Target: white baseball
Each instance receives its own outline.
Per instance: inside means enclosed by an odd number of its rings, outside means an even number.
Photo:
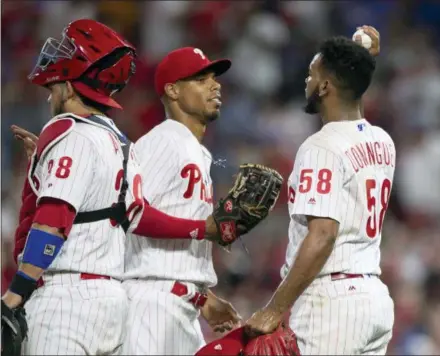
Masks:
[[[372,40],[370,36],[365,33],[362,29],[358,29],[353,35],[352,39],[355,41],[356,37],[359,36],[361,37],[361,44],[364,48],[369,49],[370,49],[372,44]]]

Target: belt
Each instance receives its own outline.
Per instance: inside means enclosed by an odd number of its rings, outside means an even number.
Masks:
[[[347,279],[360,278],[364,278],[364,275],[362,274],[354,274],[338,272],[339,273],[332,273],[330,274],[331,278],[332,281],[339,280]]]
[[[188,301],[191,303],[195,306],[198,307],[203,307],[206,302],[208,297],[206,293],[195,292],[195,295]],[[177,296],[181,297],[188,294],[188,289],[186,285],[179,282],[175,282],[171,291],[171,293]]]
[[[80,280],[95,280],[102,279],[109,280],[112,278],[108,276],[94,274],[86,273],[80,273]],[[38,288],[44,285],[44,282],[42,278],[41,277],[37,284]]]

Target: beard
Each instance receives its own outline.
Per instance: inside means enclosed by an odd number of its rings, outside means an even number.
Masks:
[[[212,122],[216,120],[220,117],[220,110],[216,110],[212,112],[206,112],[204,115],[204,119],[206,123],[208,123]]]
[[[318,88],[316,88],[313,92],[311,96],[307,99],[307,103],[304,107],[304,112],[308,114],[314,115],[319,113],[320,111],[320,105],[322,100],[319,94]]]

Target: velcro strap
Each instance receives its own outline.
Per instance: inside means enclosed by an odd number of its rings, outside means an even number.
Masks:
[[[90,223],[93,222],[109,219],[115,220],[119,225],[121,225],[125,232],[128,230],[129,225],[129,221],[126,215],[126,206],[124,201],[118,203],[111,207],[87,212],[82,212],[77,215],[74,221],[74,224]]]

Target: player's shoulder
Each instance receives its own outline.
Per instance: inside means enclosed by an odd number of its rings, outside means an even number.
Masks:
[[[386,130],[379,126],[370,124],[371,129],[373,132],[375,137],[380,138],[381,141],[388,141],[388,143],[392,143],[394,146],[394,142],[391,136],[390,135]]]
[[[339,152],[335,149],[334,138],[321,130],[308,137],[301,145],[298,150],[298,154],[304,154],[309,151],[327,151],[336,154]]]
[[[43,157],[51,148],[64,139],[74,130],[76,122],[74,117],[68,114],[62,114],[54,117],[44,126],[39,136],[36,152],[38,158]]]
[[[178,132],[174,128],[173,120],[166,120],[161,123],[157,125],[147,133],[138,139],[135,144],[136,149],[140,150],[144,148],[153,148],[150,146],[154,146],[158,151],[163,149],[168,150],[172,150],[178,153],[179,151],[179,147],[182,143],[179,136]]]
[[[43,128],[39,136],[36,152],[37,157],[40,159],[56,145],[62,141],[67,140],[76,140],[79,138],[91,143],[89,136],[91,131],[83,129],[85,124],[81,121],[83,117],[70,113],[63,113],[52,118]]]

